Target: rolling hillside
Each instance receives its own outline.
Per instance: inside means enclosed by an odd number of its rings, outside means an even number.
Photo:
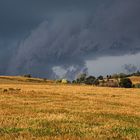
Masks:
[[[59,84],[53,83],[55,84],[50,83],[53,81],[45,81],[45,82],[41,79],[32,78],[18,77],[1,76],[0,79],[0,140],[66,140],[133,140],[140,140],[140,89],[132,88],[133,89],[116,88],[98,87],[82,85]]]
[[[27,84],[36,83],[52,83],[55,81],[45,79],[37,78],[30,78],[22,76],[0,76],[0,84],[5,83],[10,83],[8,84],[15,83],[19,84],[18,83],[20,84],[21,83],[29,83]]]
[[[131,76],[133,77],[129,77],[133,83],[134,84],[140,83],[140,76]]]

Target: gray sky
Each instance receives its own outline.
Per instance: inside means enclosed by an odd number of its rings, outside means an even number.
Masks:
[[[70,78],[74,78],[79,72],[89,72],[89,74],[99,75],[99,72],[104,75],[108,73],[121,72],[123,71],[123,64],[135,64],[139,69],[140,47],[140,0],[65,0],[1,0],[0,2],[0,74],[5,75],[17,75],[29,73],[35,76],[40,77],[56,78],[57,74],[63,76]],[[107,64],[107,69],[103,66]]]

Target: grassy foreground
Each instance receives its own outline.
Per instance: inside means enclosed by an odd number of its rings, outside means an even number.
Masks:
[[[16,82],[12,83],[4,81],[6,82],[0,82],[0,140],[31,140],[29,139],[38,140],[44,140],[48,139],[57,140],[76,140],[81,139],[94,140],[124,140],[132,140],[130,139],[139,140],[140,138],[140,89],[131,89],[109,88],[96,87],[90,86],[68,85],[60,85],[52,83],[48,84],[44,83],[38,83]]]

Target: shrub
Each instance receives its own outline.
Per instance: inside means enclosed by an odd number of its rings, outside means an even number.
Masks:
[[[128,78],[121,78],[120,81],[119,86],[121,87],[128,88],[132,88],[132,81]]]
[[[86,77],[87,75],[84,73],[79,75],[78,76],[76,80],[77,83],[85,83]]]
[[[85,79],[85,84],[87,84],[91,85],[95,83],[96,78],[94,76],[90,76]]]
[[[59,79],[54,82],[58,83],[61,83],[62,81],[63,80]]]
[[[123,73],[119,73],[121,74],[118,74],[119,78],[126,78],[127,76],[127,75]]]
[[[98,78],[98,80],[103,80],[104,78],[104,77],[100,75]]]
[[[72,83],[75,84],[77,83],[76,80],[73,80]]]
[[[23,75],[23,77],[31,78],[32,77],[31,74],[27,74]]]

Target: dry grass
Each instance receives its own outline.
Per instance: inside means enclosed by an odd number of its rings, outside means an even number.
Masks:
[[[29,84],[25,82],[18,83],[20,82],[9,83],[11,82],[0,83],[0,140],[28,140],[33,139],[44,140],[48,139],[57,140],[79,140],[83,139],[92,140],[122,140],[120,139],[129,140],[133,139],[136,140],[140,140],[140,89],[130,89],[110,88],[92,87],[94,86],[63,85],[40,83],[35,83]]]
[[[134,84],[140,83],[140,76],[133,76],[129,78],[133,81],[133,85]]]
[[[29,84],[36,83],[54,83],[54,81],[45,79],[46,80],[39,78],[29,78],[22,76],[0,76],[0,83],[3,84],[10,83],[8,84],[13,83],[14,83],[18,84],[20,81],[20,85],[21,83],[25,83],[25,82]]]

